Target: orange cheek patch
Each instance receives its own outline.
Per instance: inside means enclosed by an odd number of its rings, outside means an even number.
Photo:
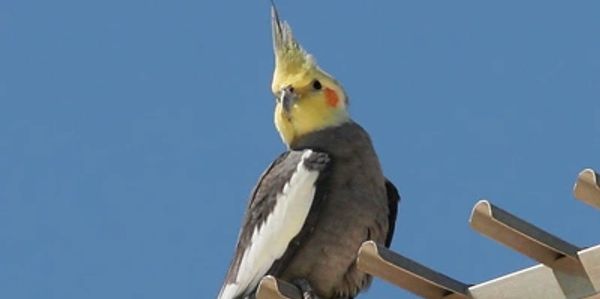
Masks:
[[[336,107],[337,106],[339,102],[339,98],[337,94],[334,90],[329,88],[325,88],[324,91],[325,97],[328,105],[332,107]]]

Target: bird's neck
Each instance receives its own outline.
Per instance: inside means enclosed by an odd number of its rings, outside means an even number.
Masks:
[[[318,113],[318,111],[299,116],[297,115],[291,119],[286,118],[284,113],[276,113],[275,124],[285,144],[290,148],[298,140],[313,133],[337,127],[352,121],[351,120],[347,112],[339,110],[326,115]]]
[[[328,152],[348,147],[353,143],[361,143],[363,142],[370,143],[368,136],[361,127],[350,119],[336,126],[331,126],[300,136],[287,146],[292,150],[299,150],[309,148]]]

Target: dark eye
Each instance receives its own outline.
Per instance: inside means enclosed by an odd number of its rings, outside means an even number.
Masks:
[[[320,90],[322,87],[322,83],[321,85],[320,81],[316,80],[314,80],[312,84],[313,89],[318,90]]]

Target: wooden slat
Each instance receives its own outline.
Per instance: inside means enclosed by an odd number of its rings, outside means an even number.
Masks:
[[[600,183],[598,180],[598,174],[594,170],[590,169],[585,169],[579,173],[577,180],[574,186],[573,191],[574,197],[596,208],[600,209]]]
[[[581,272],[581,266],[577,254],[580,248],[564,241],[557,237],[493,205],[486,200],[481,200],[474,207],[469,221],[471,226],[477,231],[497,241],[502,244],[552,268],[556,268],[565,271],[570,271]]]
[[[582,250],[579,254],[580,259],[585,270],[586,274],[590,279],[593,284],[594,288],[598,291],[600,291],[600,245]]]
[[[261,281],[258,287],[256,295],[256,299],[302,299],[302,296],[299,290],[293,285],[284,281],[279,280],[272,276],[265,276]]]
[[[536,299],[540,298],[549,299],[567,299],[584,298],[598,294],[597,290],[594,289],[589,279],[585,276],[575,275],[550,268],[542,264],[541,264],[519,271],[470,287],[469,290],[474,299]]]
[[[577,255],[585,272],[581,273],[566,272],[541,264],[519,271],[470,287],[469,290],[474,299],[510,299],[514,298],[533,299],[539,298],[552,299],[569,299],[573,298],[600,299],[600,245],[579,251]]]
[[[418,263],[389,250],[383,246],[381,246],[372,241],[368,241],[363,243],[359,251],[357,263],[360,270],[383,279],[424,298],[430,298],[434,299],[441,298],[449,299],[468,298],[466,291],[468,286],[447,276],[432,270]]]

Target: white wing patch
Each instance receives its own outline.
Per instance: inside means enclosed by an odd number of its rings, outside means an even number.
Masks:
[[[315,194],[315,183],[319,175],[319,171],[311,171],[305,167],[304,162],[313,152],[309,150],[305,150],[295,172],[284,186],[283,190],[278,194],[276,203],[270,214],[259,228],[255,228],[248,248],[244,251],[235,282],[226,285],[219,296],[219,299],[232,299],[240,295],[247,295],[259,282],[276,260],[283,256],[290,242],[301,230],[310,210]]]

